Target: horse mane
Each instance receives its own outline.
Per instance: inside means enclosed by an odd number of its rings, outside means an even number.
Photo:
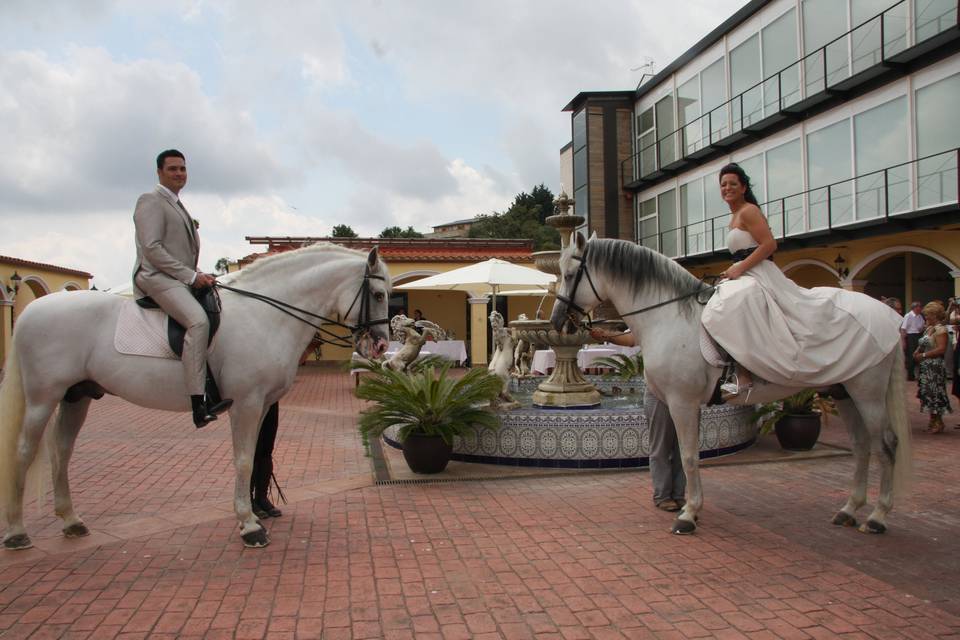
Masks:
[[[655,288],[665,295],[680,295],[694,291],[701,284],[699,280],[671,259],[646,247],[624,240],[603,238],[588,241],[587,266],[619,279],[618,283],[629,287],[630,293],[635,294],[642,289],[651,287]],[[683,309],[692,309],[696,295],[679,301]]]
[[[332,254],[336,256],[351,257],[366,259],[367,254],[363,251],[349,248],[334,243],[324,242],[319,242],[301,248],[266,256],[258,259],[246,268],[241,269],[233,279],[233,283],[239,283],[249,281],[280,263],[293,259],[305,257],[314,254]]]

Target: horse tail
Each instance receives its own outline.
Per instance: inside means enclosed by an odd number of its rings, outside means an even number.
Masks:
[[[912,443],[905,401],[905,385],[904,381],[905,371],[903,350],[898,343],[895,349],[894,362],[890,372],[886,396],[886,405],[890,432],[893,437],[887,437],[886,432],[882,437],[884,453],[890,456],[893,466],[893,492],[895,496],[902,496],[908,491],[912,472]]]
[[[5,363],[3,380],[0,384],[0,513],[3,513],[15,498],[17,450],[25,412],[25,398],[18,354],[14,342]]]

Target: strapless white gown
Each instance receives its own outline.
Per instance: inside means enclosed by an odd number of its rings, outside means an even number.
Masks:
[[[764,260],[737,279],[722,282],[704,310],[702,320],[707,331],[737,362],[764,380],[781,385],[810,387],[842,382],[879,363],[900,343],[900,316],[888,306],[864,294],[833,287],[802,288],[785,276],[773,261]],[[731,229],[728,235],[728,247],[731,252],[758,246],[750,233],[740,229]]]

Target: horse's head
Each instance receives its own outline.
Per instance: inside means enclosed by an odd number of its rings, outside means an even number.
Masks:
[[[391,288],[391,281],[385,265],[379,258],[377,246],[370,250],[365,262],[364,273],[358,296],[347,315],[346,321],[355,327],[353,334],[355,347],[358,353],[367,359],[375,359],[387,350],[389,342],[389,330],[388,307]]]
[[[551,323],[556,330],[561,331],[567,321],[577,326],[586,314],[603,301],[596,288],[587,268],[586,262],[587,254],[590,245],[581,232],[575,232],[567,246],[562,252],[559,260],[560,272],[555,303],[551,315]]]

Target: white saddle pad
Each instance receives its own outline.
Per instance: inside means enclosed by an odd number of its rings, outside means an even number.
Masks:
[[[136,304],[134,300],[125,300],[121,307],[121,311],[118,318],[114,344],[117,351],[124,354],[174,359],[179,359],[168,345],[167,328],[168,316],[160,309],[145,309]]]
[[[710,366],[723,367],[729,362],[729,358],[709,334],[701,322],[700,327],[699,339],[701,351],[704,358]]]

